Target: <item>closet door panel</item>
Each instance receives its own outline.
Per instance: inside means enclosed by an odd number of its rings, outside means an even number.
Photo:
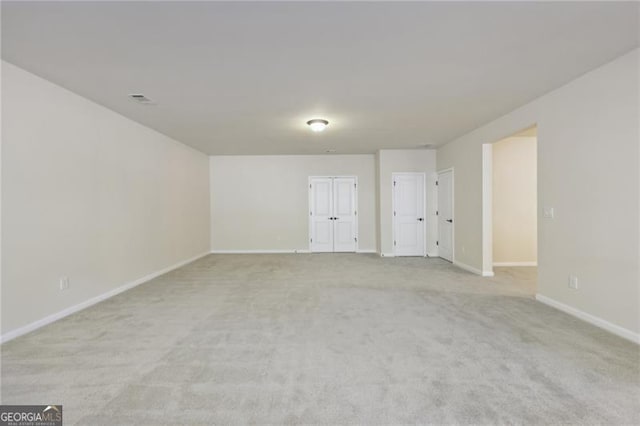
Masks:
[[[355,252],[357,245],[356,197],[356,179],[351,177],[335,177],[333,181],[334,219],[334,252]]]
[[[333,210],[333,182],[331,178],[311,178],[310,183],[310,248],[312,252],[333,252],[334,248],[334,231]]]

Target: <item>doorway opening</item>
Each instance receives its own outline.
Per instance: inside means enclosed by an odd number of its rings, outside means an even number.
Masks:
[[[486,220],[490,230],[490,238],[485,240],[485,260],[497,275],[517,275],[517,281],[523,285],[523,290],[530,294],[535,294],[538,255],[537,246],[537,127],[533,126],[513,135],[490,144],[485,153],[485,170],[484,177],[489,180],[484,197]]]

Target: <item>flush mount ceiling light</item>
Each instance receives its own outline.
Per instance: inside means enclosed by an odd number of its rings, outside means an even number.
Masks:
[[[307,122],[307,123],[310,127],[312,131],[316,132],[320,132],[324,130],[329,123],[327,120],[323,119],[313,119],[308,121]]]

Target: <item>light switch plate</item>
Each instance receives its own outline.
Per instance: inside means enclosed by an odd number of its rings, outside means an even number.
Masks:
[[[552,207],[544,207],[543,210],[543,214],[544,218],[548,218],[553,219],[554,217],[554,208]]]

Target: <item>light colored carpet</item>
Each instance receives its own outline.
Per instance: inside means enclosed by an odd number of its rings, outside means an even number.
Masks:
[[[640,424],[640,347],[534,301],[535,268],[499,269],[496,278],[479,278],[438,259],[404,258],[380,258],[374,255],[319,254],[315,255],[212,255],[1,347],[3,404],[64,404],[65,424],[109,425],[214,424]]]

